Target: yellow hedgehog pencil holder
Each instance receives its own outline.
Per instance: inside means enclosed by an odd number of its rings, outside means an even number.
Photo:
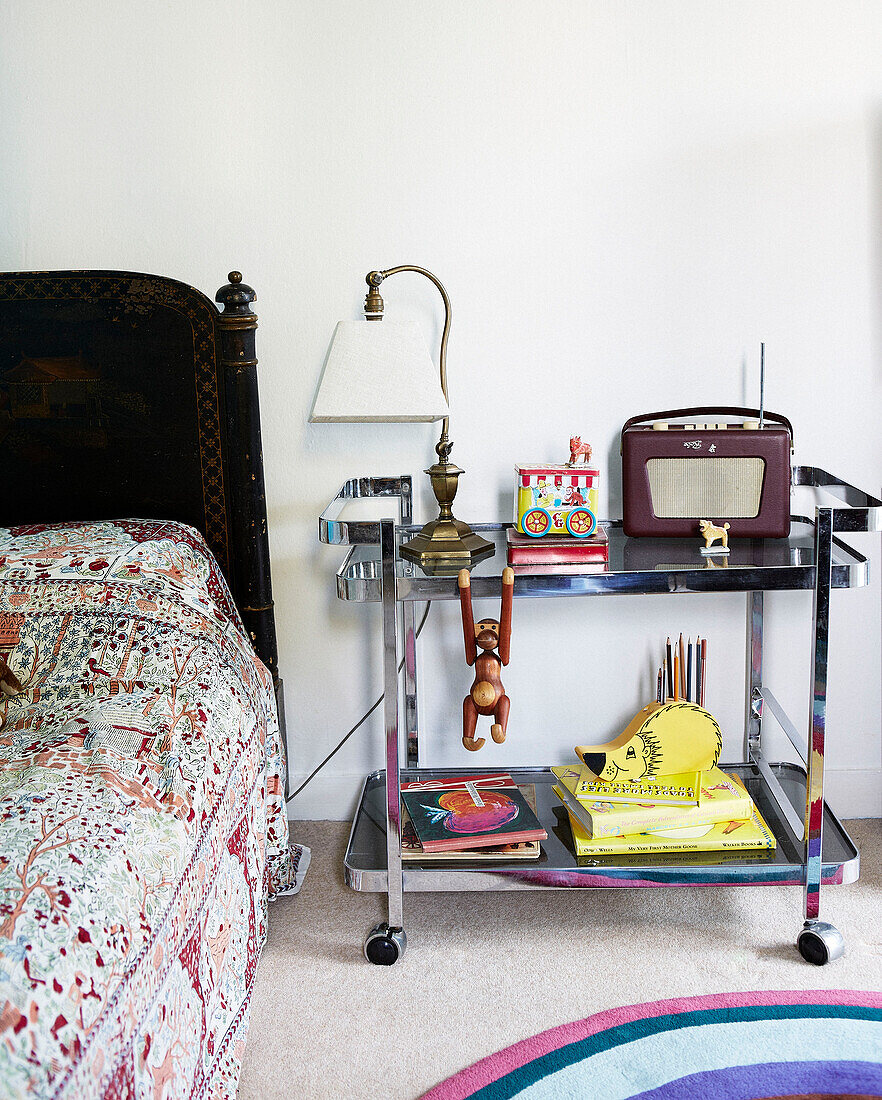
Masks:
[[[663,704],[653,701],[639,711],[619,736],[604,745],[577,746],[575,752],[591,773],[601,782],[635,782],[660,776],[707,770],[718,762],[722,746],[722,734],[719,724],[710,713],[696,704],[684,701],[670,701]]]

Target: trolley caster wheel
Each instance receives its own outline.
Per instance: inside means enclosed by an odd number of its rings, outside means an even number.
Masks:
[[[407,940],[403,929],[391,929],[387,923],[383,922],[371,929],[364,940],[364,955],[369,962],[378,965],[393,965],[405,952]]]
[[[820,966],[839,958],[844,953],[844,940],[842,934],[832,924],[815,920],[805,922],[804,928],[797,937],[796,945],[801,955],[807,962]]]

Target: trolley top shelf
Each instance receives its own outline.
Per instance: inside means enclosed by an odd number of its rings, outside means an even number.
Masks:
[[[788,539],[730,539],[728,555],[703,556],[700,538],[629,538],[623,535],[620,521],[604,522],[609,540],[609,561],[600,571],[574,573],[555,571],[553,564],[546,573],[515,571],[515,597],[555,597],[580,595],[758,591],[813,589],[815,582],[815,522],[806,516],[795,515]],[[360,478],[346,483],[320,519],[320,541],[352,546],[337,574],[337,595],[344,600],[359,602],[382,601],[382,567],[379,543],[381,524],[393,524],[396,548],[419,528],[410,523],[411,478]],[[834,494],[833,527],[835,531],[865,531],[882,529],[882,508],[879,501],[813,467],[793,467],[794,485],[813,486]],[[395,570],[396,600],[458,599],[456,572],[433,576],[396,554]],[[498,595],[501,573],[507,563],[506,524],[472,524],[473,529],[495,544],[497,552],[472,568],[472,590],[475,597]],[[832,586],[838,588],[862,587],[870,580],[868,559],[834,535],[832,551]],[[367,497],[398,497],[404,521],[343,521],[338,517],[347,501]]]

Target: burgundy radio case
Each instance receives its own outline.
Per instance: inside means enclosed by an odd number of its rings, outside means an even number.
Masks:
[[[787,417],[764,411],[763,426],[759,428],[760,409],[718,406],[686,408],[638,415],[625,422],[621,435],[623,512],[623,530],[627,536],[699,537],[699,521],[703,519],[719,525],[729,523],[729,537],[786,537],[790,530],[790,507],[792,427]],[[742,417],[740,422],[727,423],[713,418],[722,417]],[[686,420],[683,424],[669,423],[673,418]]]

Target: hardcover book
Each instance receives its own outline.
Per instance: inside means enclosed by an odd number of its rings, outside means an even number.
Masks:
[[[465,788],[453,789],[422,788],[402,790],[401,796],[424,852],[455,851],[544,839],[548,836],[524,796],[515,785],[495,788],[479,787],[471,784]]]
[[[605,528],[598,527],[594,535],[584,538],[553,536],[533,537],[521,534],[514,528],[507,529],[508,559],[509,564],[533,564],[599,562],[608,562],[608,538]]]
[[[401,841],[402,859],[406,861],[425,861],[429,862],[459,860],[494,861],[529,859],[538,859],[541,853],[540,840],[490,846],[476,849],[448,850],[429,852],[424,851],[407,811],[403,805],[401,819]],[[532,783],[518,787],[531,809],[536,813],[535,787]]]
[[[576,563],[547,562],[539,564],[513,564],[511,567],[517,575],[585,575],[609,572],[608,562],[585,562]]]
[[[450,776],[428,776],[423,779],[401,782],[400,790],[439,790],[464,789],[470,784],[476,787],[515,787],[511,774],[500,772],[475,774],[462,774]]]
[[[722,772],[717,766],[701,774],[700,803],[689,806],[650,802],[616,803],[594,799],[578,799],[572,791],[573,780],[561,780],[559,784],[562,800],[567,809],[580,823],[588,837],[595,839],[663,829],[703,825],[721,821],[746,820],[752,815],[753,802],[740,780]]]
[[[697,771],[661,776],[640,781],[601,782],[584,764],[553,766],[550,771],[580,800],[601,800],[607,802],[648,802],[684,806],[699,804],[702,773]]]
[[[750,818],[674,829],[664,829],[622,836],[593,839],[587,836],[578,819],[569,813],[571,830],[577,856],[605,856],[691,852],[717,852],[730,849],[745,850],[771,850],[776,848],[776,838],[754,805]]]

